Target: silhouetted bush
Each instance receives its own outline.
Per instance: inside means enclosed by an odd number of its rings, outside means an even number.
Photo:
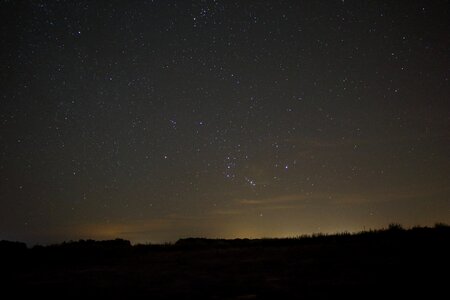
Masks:
[[[3,253],[7,252],[12,253],[19,253],[23,252],[27,250],[27,247],[25,243],[19,242],[15,242],[11,241],[1,240],[0,243],[0,252]]]
[[[435,223],[434,228],[439,229],[449,229],[450,227],[450,226],[444,223],[438,222],[439,223]]]
[[[404,230],[401,224],[395,223],[390,223],[388,227],[388,230],[391,231],[402,231]]]

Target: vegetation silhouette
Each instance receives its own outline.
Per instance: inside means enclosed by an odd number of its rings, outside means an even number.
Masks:
[[[121,239],[104,241],[84,240],[65,242],[57,245],[27,247],[23,242],[0,241],[1,280],[4,294],[12,292],[15,297],[35,296],[74,298],[95,296],[116,299],[144,297],[156,299],[326,299],[337,297],[373,299],[383,297],[421,297],[432,298],[440,293],[445,293],[448,282],[450,243],[450,226],[440,223],[433,227],[414,227],[406,230],[400,224],[390,224],[387,229],[366,231],[358,233],[320,234],[290,238],[252,239],[219,239],[191,238],[181,239],[172,244],[145,244],[132,245],[129,241]]]

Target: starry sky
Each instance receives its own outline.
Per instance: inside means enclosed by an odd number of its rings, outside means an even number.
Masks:
[[[355,231],[384,227],[393,221],[408,226],[450,222],[450,172],[449,1],[299,1],[2,1],[0,5],[1,41],[0,92],[0,238],[43,244],[83,238],[104,239],[122,237],[136,243],[173,241],[185,237],[235,238],[282,237],[321,232]]]

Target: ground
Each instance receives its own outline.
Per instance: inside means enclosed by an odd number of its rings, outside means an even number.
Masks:
[[[131,245],[126,241],[121,240],[105,242],[83,241],[29,249],[17,246],[14,251],[6,251],[13,246],[2,246],[2,284],[18,295],[39,295],[68,298],[73,297],[176,299],[328,299],[342,296],[361,299],[418,296],[432,298],[445,290],[449,265],[448,259],[450,235],[449,227],[436,228],[417,228],[409,231],[400,228],[354,235],[346,234],[293,239],[235,240],[184,239],[172,245]]]

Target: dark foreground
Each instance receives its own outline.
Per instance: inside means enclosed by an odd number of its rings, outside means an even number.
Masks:
[[[121,299],[135,298],[154,299],[326,299],[340,297],[364,299],[371,298],[417,297],[428,299],[447,297],[449,284],[450,227],[442,225],[434,228],[417,228],[406,230],[393,226],[387,230],[361,233],[356,235],[345,234],[291,239],[234,240],[183,239],[172,245],[143,245],[131,246],[128,241],[121,240],[97,242],[93,241],[81,241],[52,246],[27,248],[22,243],[0,242],[1,278],[2,293],[8,295],[12,292],[13,299],[20,296],[70,298],[90,298],[95,297]]]

